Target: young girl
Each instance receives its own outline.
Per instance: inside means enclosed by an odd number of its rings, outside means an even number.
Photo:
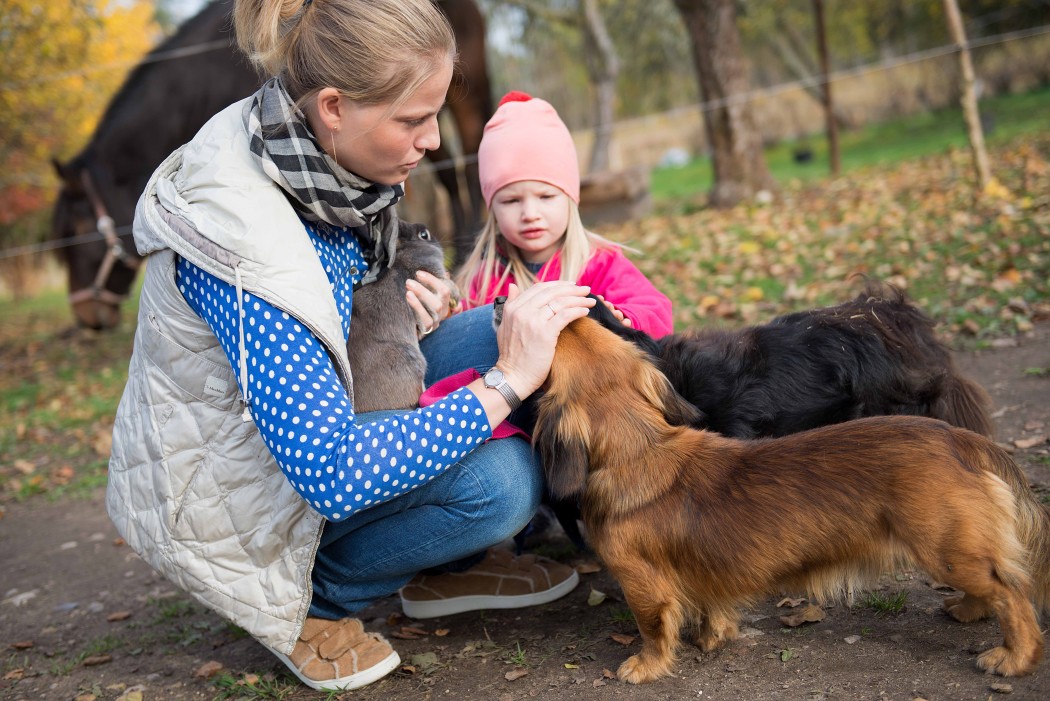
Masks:
[[[658,338],[672,332],[671,301],[657,290],[614,244],[584,228],[578,211],[580,184],[577,156],[570,133],[550,103],[521,92],[508,92],[486,126],[478,155],[482,192],[489,209],[489,217],[468,260],[458,273],[456,282],[463,291],[465,309],[491,303],[496,296],[507,294],[511,282],[524,289],[544,280],[566,280],[590,287],[625,323]]]

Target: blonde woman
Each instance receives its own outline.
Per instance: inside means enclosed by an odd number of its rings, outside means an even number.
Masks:
[[[625,323],[658,337],[672,332],[671,303],[624,255],[619,247],[583,227],[578,210],[580,181],[575,145],[567,128],[549,102],[518,92],[508,93],[486,126],[478,155],[482,190],[490,215],[470,256],[457,275],[457,282],[464,293],[464,306],[468,309],[491,303],[496,296],[508,294],[511,283],[524,289],[545,280],[573,281],[590,287]]]
[[[484,312],[449,315],[449,288],[424,272],[406,284],[405,298],[416,314],[427,360],[450,374],[468,354],[487,373],[425,409],[356,415],[346,347],[355,287],[370,284],[397,257],[395,207],[409,173],[439,141],[437,118],[453,73],[456,51],[449,25],[431,0],[236,0],[234,17],[238,41],[251,59],[271,76],[254,95],[221,111],[157,169],[137,205],[135,243],[148,262],[129,377],[115,423],[106,507],[124,539],[150,564],[200,601],[254,635],[310,688],[353,689],[380,679],[398,666],[400,658],[385,639],[364,629],[354,613],[399,589],[406,614],[421,618],[477,609],[539,605],[569,593],[579,580],[570,567],[492,547],[518,532],[532,516],[542,493],[542,473],[527,443],[517,438],[489,442],[493,428],[542,383],[549,370],[558,333],[591,306],[586,287],[560,281],[513,293],[497,336],[471,337]]]

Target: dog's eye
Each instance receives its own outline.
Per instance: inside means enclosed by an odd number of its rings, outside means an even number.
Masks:
[[[418,232],[418,237],[422,240],[428,241],[432,238],[430,233],[427,229],[423,229]]]

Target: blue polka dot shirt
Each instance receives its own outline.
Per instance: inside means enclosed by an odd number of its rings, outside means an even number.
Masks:
[[[480,401],[468,390],[462,389],[428,407],[364,425],[355,424],[351,402],[323,345],[308,329],[284,312],[249,292],[243,292],[243,311],[250,409],[261,436],[291,483],[310,505],[329,520],[340,520],[361,509],[381,503],[433,479],[491,436],[491,428]],[[233,368],[239,369],[236,288],[180,258],[176,270],[176,281],[189,306],[212,328]],[[350,333],[353,285],[361,280],[368,267],[358,241],[350,229],[328,230],[306,223],[306,228],[326,272],[341,315],[343,335]]]

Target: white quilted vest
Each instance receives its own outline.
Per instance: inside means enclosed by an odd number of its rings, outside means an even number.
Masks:
[[[189,144],[173,154],[157,170],[137,206],[134,231],[138,251],[148,257],[129,377],[116,417],[106,507],[118,530],[133,550],[177,585],[269,646],[290,654],[305,619],[311,598],[310,575],[323,520],[289,484],[245,412],[236,379],[242,367],[232,368],[209,327],[189,308],[175,284],[176,253],[218,277],[268,300],[305,324],[325,345],[349,391],[351,380],[339,315],[327,278],[302,224],[275,184],[261,172],[249,153],[238,102],[214,117]]]

